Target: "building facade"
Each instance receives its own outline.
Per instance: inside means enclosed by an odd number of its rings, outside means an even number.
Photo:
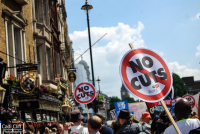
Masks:
[[[0,28],[1,32],[0,39],[0,45],[1,51],[0,56],[7,65],[9,67],[13,67],[17,64],[27,63],[34,62],[34,44],[32,22],[32,14],[30,0],[21,0],[20,2],[17,0],[1,0],[0,13],[1,14],[0,21]],[[8,74],[11,74],[17,77],[17,72],[15,68],[8,68],[7,70]]]
[[[67,121],[73,105],[73,84],[67,81],[67,69],[73,67],[73,62],[72,43],[68,36],[68,30],[66,20],[67,14],[65,8],[65,0],[0,0],[0,33],[1,31],[0,40],[0,56],[3,60],[3,62],[7,64],[6,75],[3,86],[6,90],[5,100],[3,106],[7,110],[14,107],[18,110],[18,115],[20,112],[20,117],[7,119],[7,121],[17,123],[21,122],[30,123],[30,122],[39,123],[43,121],[47,122],[47,126],[49,122],[54,124],[59,121]],[[37,70],[31,71],[19,71],[20,65],[26,68],[30,67],[37,66]],[[33,86],[35,91],[27,92],[23,91],[21,85],[29,87]],[[26,79],[22,81],[22,77]],[[30,78],[31,75],[34,78]],[[31,74],[26,74],[28,72]]]
[[[198,80],[195,81],[193,76],[188,76],[190,77],[182,77],[181,79],[183,80],[185,88],[185,90],[188,90],[192,96],[193,95],[194,95],[198,93],[200,94],[200,81]]]

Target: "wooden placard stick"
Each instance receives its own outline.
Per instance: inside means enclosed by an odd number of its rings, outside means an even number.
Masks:
[[[174,127],[177,133],[177,134],[181,134],[181,132],[178,127],[172,116],[167,107],[163,100],[159,101],[161,102],[161,104],[163,107],[166,113]]]
[[[86,106],[88,119],[89,121],[89,116],[88,107],[86,103]]]
[[[178,127],[173,118],[166,105],[163,100],[159,101],[161,102],[161,104],[163,107],[166,113],[174,127],[177,133],[177,134],[181,134],[181,132]],[[133,49],[134,48],[132,44],[133,43],[129,43],[130,48]]]

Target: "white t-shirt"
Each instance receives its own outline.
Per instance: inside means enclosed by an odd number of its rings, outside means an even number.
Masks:
[[[74,132],[78,133],[78,132],[81,127],[81,125],[77,126],[73,126],[71,129],[71,133]],[[84,127],[83,132],[82,130],[81,134],[89,134],[88,129]],[[68,134],[68,131],[65,131],[64,134]],[[82,127],[83,127],[83,126],[82,125]]]
[[[191,130],[195,129],[199,127],[200,127],[200,120],[198,119],[186,119],[188,120],[184,120],[176,122],[177,125],[182,134],[188,134],[190,131]],[[175,134],[177,133],[176,130],[175,130],[173,125],[171,125],[171,126],[167,128],[164,132],[164,134]]]

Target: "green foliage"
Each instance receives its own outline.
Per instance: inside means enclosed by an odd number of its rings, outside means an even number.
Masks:
[[[115,107],[114,106],[114,102],[121,101],[121,99],[120,99],[116,96],[111,96],[113,97],[109,97],[110,107],[111,108]]]
[[[185,89],[183,80],[182,80],[178,74],[174,73],[173,73],[172,77],[173,75],[173,82],[174,92],[174,96],[177,97],[177,96],[181,97],[187,93],[189,93],[189,91]]]
[[[123,99],[123,101],[125,100],[129,101],[127,102],[129,103],[139,102],[139,100],[135,100],[134,98],[130,97],[125,97],[127,98]]]

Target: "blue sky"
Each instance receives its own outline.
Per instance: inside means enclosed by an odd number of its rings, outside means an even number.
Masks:
[[[166,62],[170,70],[178,74],[182,77],[193,76],[195,80],[200,80],[200,17],[200,1],[198,0],[157,0],[123,0],[125,1],[117,0],[89,0],[88,3],[94,7],[90,12],[89,17],[90,17],[91,39],[92,44],[106,33],[109,33],[92,48],[93,56],[95,78],[99,77],[101,79],[100,86],[102,91],[110,96],[120,96],[120,90],[122,82],[121,82],[119,74],[119,67],[121,59],[126,52],[130,49],[127,43],[132,43],[135,48],[145,47],[159,53]],[[65,0],[67,15],[67,20],[69,36],[73,43],[73,47],[75,51],[75,59],[79,56],[78,53],[83,53],[89,46],[88,42],[87,23],[86,15],[81,8],[85,3],[85,0]],[[90,67],[90,55],[89,51],[82,57],[87,62]]]

